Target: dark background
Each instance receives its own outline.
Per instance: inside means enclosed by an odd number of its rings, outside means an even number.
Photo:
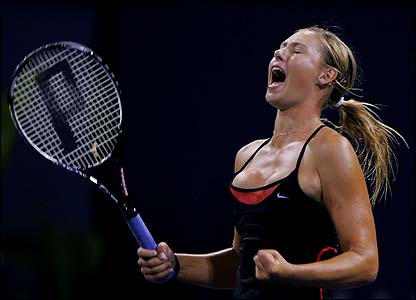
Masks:
[[[297,29],[315,24],[339,26],[342,37],[355,51],[364,72],[362,85],[364,100],[385,105],[380,113],[382,119],[404,135],[411,149],[397,148],[399,171],[392,185],[392,196],[374,208],[379,244],[380,268],[377,280],[372,285],[355,289],[338,291],[336,298],[415,299],[414,280],[414,171],[415,32],[414,7],[396,3],[380,4],[317,2],[313,4],[281,2],[224,2],[128,4],[113,0],[109,3],[77,2],[16,2],[1,3],[1,151],[1,266],[0,297],[4,299],[74,299],[84,297],[100,297],[124,299],[131,295],[141,299],[177,296],[183,299],[230,299],[231,291],[209,289],[176,282],[160,285],[146,283],[138,271],[135,241],[116,207],[81,178],[57,168],[41,157],[18,137],[11,123],[5,99],[6,87],[15,67],[26,54],[43,44],[63,40],[79,42],[95,50],[110,66],[121,85],[126,139],[126,178],[131,198],[157,241],[166,241],[175,252],[205,253],[230,247],[233,233],[231,201],[227,188],[233,171],[234,156],[240,147],[254,139],[268,137],[272,134],[275,110],[265,102],[268,63],[279,44]],[[107,176],[108,172],[104,166],[96,172]],[[150,292],[152,296],[145,297],[144,292]]]

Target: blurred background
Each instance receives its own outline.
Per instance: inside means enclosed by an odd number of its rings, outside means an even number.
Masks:
[[[239,148],[255,139],[268,137],[272,134],[275,110],[265,102],[268,63],[279,44],[297,29],[312,25],[337,26],[336,32],[354,49],[363,70],[362,93],[366,101],[384,105],[379,117],[407,138],[411,149],[397,148],[399,171],[392,185],[392,196],[374,208],[380,255],[380,268],[377,280],[370,286],[336,292],[336,298],[355,299],[415,299],[414,276],[414,216],[415,82],[415,10],[409,5],[394,3],[379,4],[319,2],[291,4],[287,1],[169,2],[153,2],[145,4],[128,4],[117,1],[90,2],[4,1],[0,4],[1,126],[1,266],[0,299],[74,299],[82,297],[106,297],[146,299],[146,292],[156,298],[177,295],[183,299],[231,299],[232,291],[208,289],[177,282],[159,285],[147,283],[138,271],[135,241],[117,208],[80,177],[57,168],[39,155],[18,136],[11,122],[6,100],[7,86],[16,66],[25,55],[43,44],[64,40],[82,43],[95,50],[112,69],[121,86],[126,137],[125,144],[126,178],[131,198],[157,241],[166,241],[175,252],[206,253],[230,247],[233,235],[232,211],[228,185],[233,172],[234,157]],[[105,177],[110,177],[105,166],[96,171]]]

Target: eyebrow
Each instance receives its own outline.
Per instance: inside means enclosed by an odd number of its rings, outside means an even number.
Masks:
[[[307,47],[306,45],[300,42],[293,42],[289,43],[285,41],[286,42],[283,42],[280,46],[280,48],[285,47],[289,44],[290,45],[294,47],[299,46]]]

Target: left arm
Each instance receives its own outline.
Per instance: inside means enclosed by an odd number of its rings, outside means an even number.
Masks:
[[[375,280],[378,272],[378,255],[375,226],[371,206],[365,181],[358,159],[351,145],[344,137],[329,133],[325,138],[325,142],[315,143],[311,150],[319,177],[320,181],[322,199],[333,221],[343,253],[328,260],[305,264],[293,265],[288,262],[275,250],[259,250],[255,258],[257,278],[267,280],[275,279],[292,283],[325,288],[349,288],[371,283]]]

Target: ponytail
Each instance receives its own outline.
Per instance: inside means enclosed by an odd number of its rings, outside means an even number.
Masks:
[[[370,199],[373,207],[378,199],[382,198],[386,199],[388,192],[391,192],[390,179],[395,179],[395,175],[398,166],[397,159],[393,150],[394,147],[399,145],[400,139],[408,148],[408,145],[403,137],[397,131],[383,123],[377,114],[373,109],[381,109],[373,104],[358,101],[352,99],[343,101],[341,106],[337,107],[340,119],[337,127],[340,133],[346,133],[349,137],[357,154],[365,177],[370,186],[372,191]]]

